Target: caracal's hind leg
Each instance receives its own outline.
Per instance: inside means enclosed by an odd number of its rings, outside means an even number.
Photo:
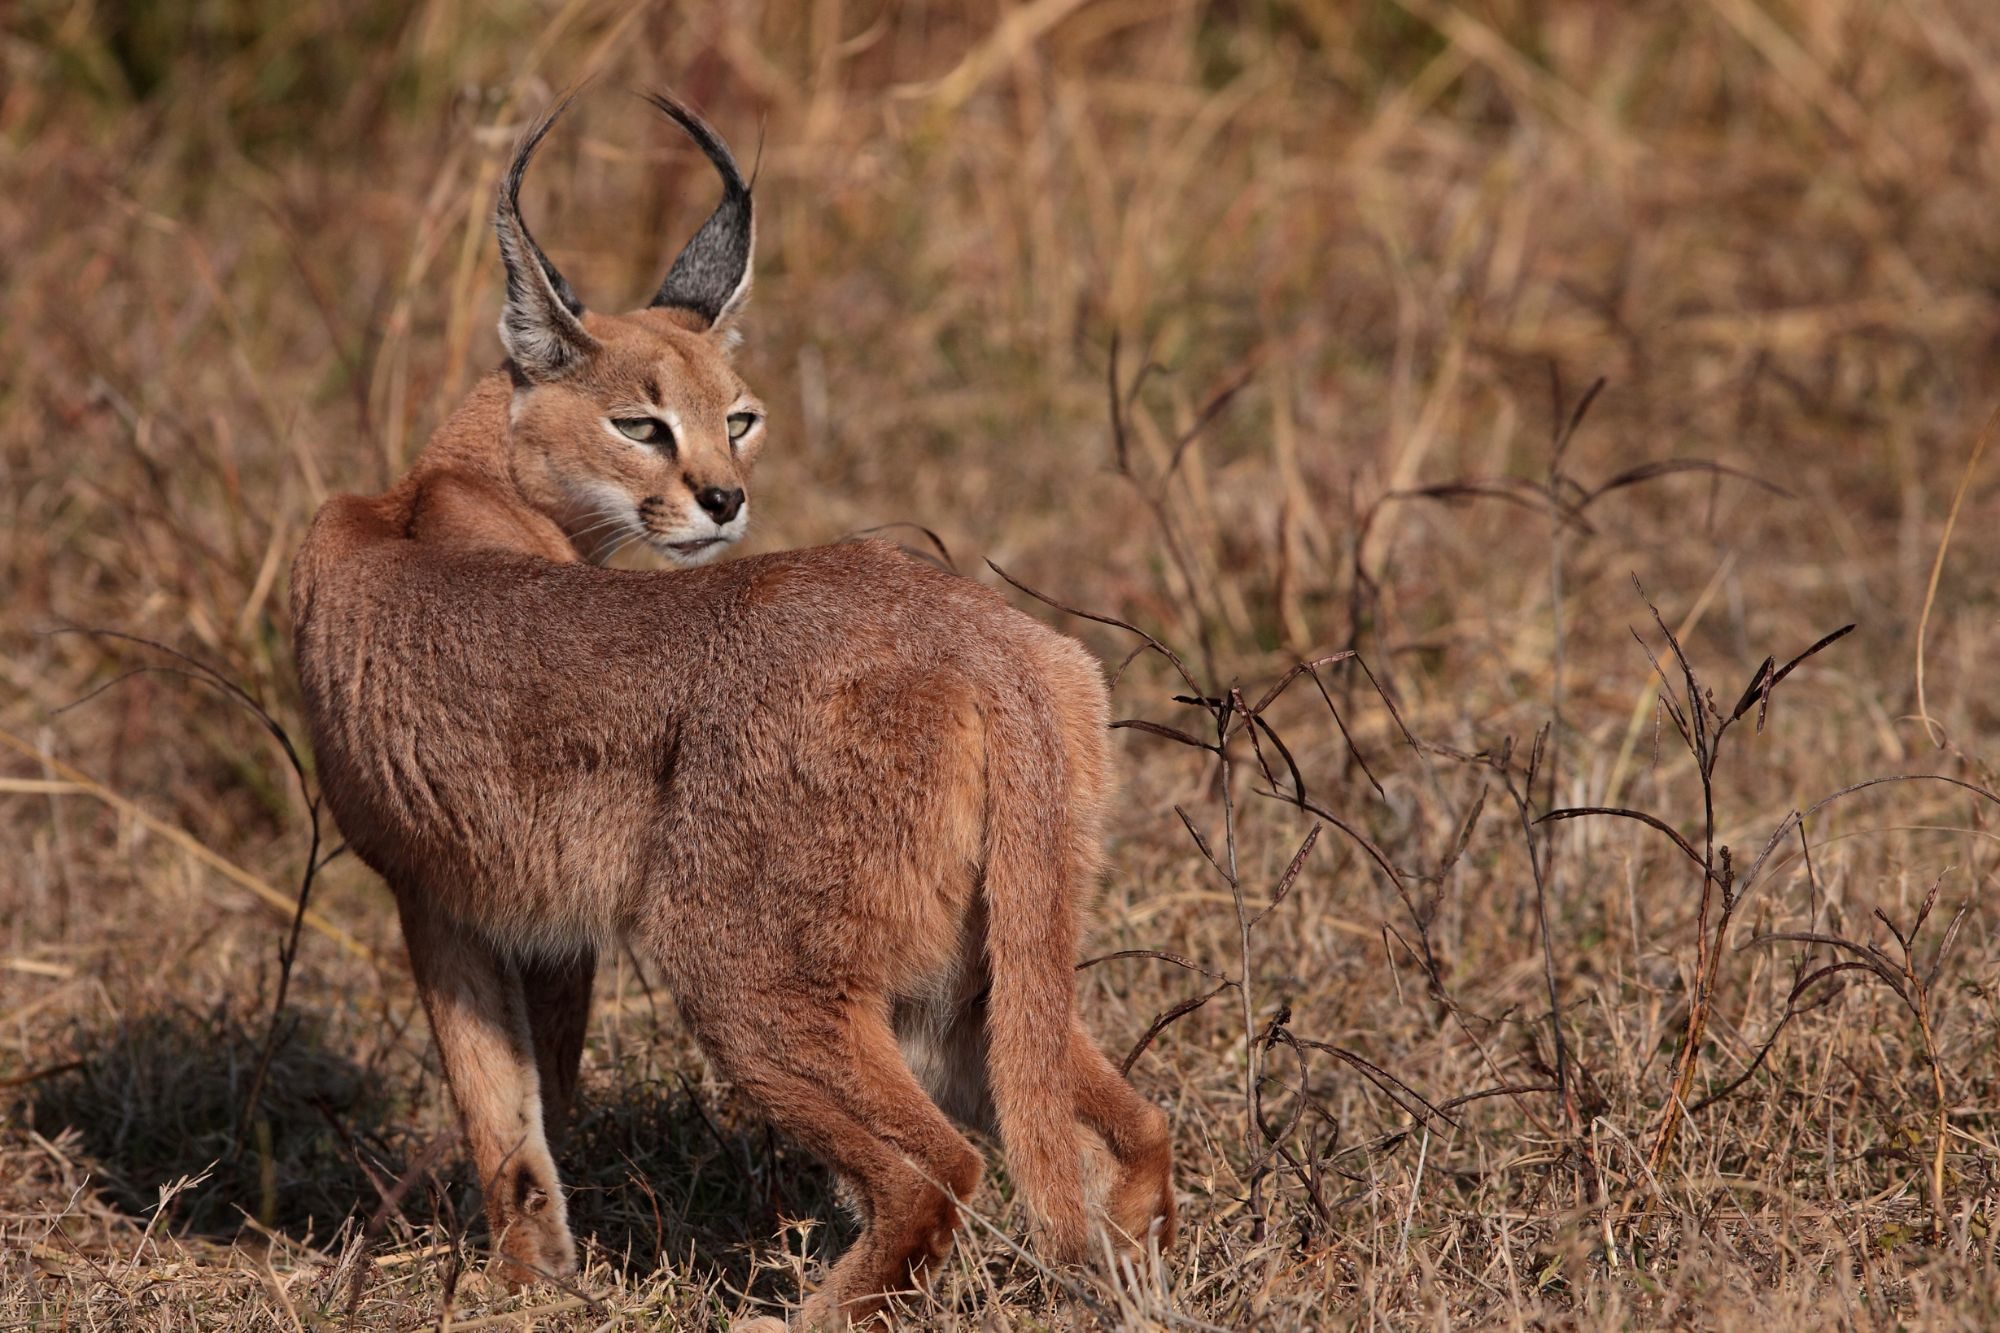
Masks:
[[[522,962],[520,969],[524,1006],[532,1037],[539,1082],[546,1139],[552,1147],[560,1145],[568,1129],[587,1029],[596,965],[596,951],[587,949],[581,953],[556,959],[533,959]]]
[[[512,1285],[574,1272],[575,1256],[560,1185],[546,1139],[535,1052],[518,968],[461,923],[437,915],[399,893],[403,925],[417,987],[424,1004],[479,1181],[494,1242],[501,1255],[500,1276]]]
[[[761,1106],[777,1126],[819,1156],[855,1188],[864,1230],[804,1306],[801,1322],[808,1329],[839,1329],[879,1308],[886,1293],[913,1288],[949,1251],[959,1219],[958,1203],[971,1195],[981,1175],[982,1159],[925,1094],[905,1064],[888,1022],[886,1000],[841,994],[825,983],[789,985],[768,977],[753,991],[712,989],[687,1011],[697,1036],[724,1074]]]
[[[1156,1235],[1162,1250],[1171,1242],[1175,1223],[1175,1204],[1172,1190],[1170,1125],[1163,1111],[1140,1095],[1111,1063],[1079,1020],[1072,1026],[1071,1057],[1078,1119],[1102,1139],[1115,1161],[1115,1173],[1102,1204],[1113,1230],[1112,1241],[1119,1250],[1143,1250],[1150,1235]]]

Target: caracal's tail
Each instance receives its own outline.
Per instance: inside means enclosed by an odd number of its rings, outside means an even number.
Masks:
[[[1012,1179],[1041,1228],[1043,1247],[1065,1261],[1090,1254],[1091,1212],[1085,1181],[1086,1123],[1117,1151],[1133,1138],[1125,1123],[1148,1113],[1157,1121],[1164,1154],[1164,1117],[1138,1100],[1076,1024],[1074,971],[1083,914],[1101,864],[1101,826],[1109,779],[1105,692],[1098,668],[1075,643],[1051,638],[1036,645],[1043,670],[1025,689],[1017,680],[987,712],[987,805],[984,884],[991,991],[988,1008],[990,1086]]]
[[[1070,765],[1062,731],[1049,703],[1016,694],[987,715],[987,808],[984,886],[991,990],[988,1008],[989,1078],[1011,1178],[1041,1228],[1043,1245],[1064,1261],[1081,1259],[1088,1253],[1088,1222],[1082,1178],[1082,1137],[1076,1115],[1071,1050],[1081,874],[1091,867],[1075,865]]]

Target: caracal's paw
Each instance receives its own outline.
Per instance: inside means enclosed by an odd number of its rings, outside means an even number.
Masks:
[[[519,1290],[539,1282],[569,1279],[578,1269],[575,1245],[566,1226],[559,1219],[519,1215],[512,1222],[502,1239],[490,1274],[511,1290]]]
[[[729,1328],[731,1333],[788,1333],[788,1326],[784,1320],[770,1316],[754,1316],[732,1322]]]

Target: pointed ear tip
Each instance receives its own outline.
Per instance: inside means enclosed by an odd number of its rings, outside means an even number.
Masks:
[[[573,89],[543,112],[521,135],[517,141],[506,172],[502,176],[497,193],[496,212],[503,216],[511,211],[518,218],[519,194],[526,171],[543,140],[574,99],[577,94]]]
[[[683,128],[692,132],[689,122],[699,122],[699,118],[685,103],[664,89],[649,89],[638,94],[656,110]]]
[[[670,119],[689,136],[724,176],[725,184],[732,192],[747,193],[748,188],[734,153],[724,136],[695,109],[671,93],[664,90],[651,90],[641,95]]]

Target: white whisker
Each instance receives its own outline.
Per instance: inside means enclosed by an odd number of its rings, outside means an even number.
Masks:
[[[635,528],[629,532],[606,553],[596,559],[595,563],[606,564],[621,551],[646,535],[643,529]]]
[[[605,564],[621,550],[644,535],[643,529],[633,526],[612,534],[600,543],[597,554],[593,557],[594,563]]]
[[[631,524],[632,516],[628,513],[609,511],[599,511],[591,516],[595,520],[571,535],[571,540],[579,543],[592,534],[612,528],[625,526]]]

